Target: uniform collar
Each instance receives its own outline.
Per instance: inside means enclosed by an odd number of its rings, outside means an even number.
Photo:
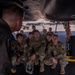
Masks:
[[[4,29],[6,31],[11,33],[11,31],[7,23],[2,19],[0,21],[0,27]]]
[[[0,28],[8,35],[6,36],[13,37],[12,33],[8,24],[2,19],[0,19]]]

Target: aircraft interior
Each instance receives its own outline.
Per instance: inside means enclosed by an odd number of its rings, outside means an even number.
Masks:
[[[36,26],[37,29],[42,33],[43,28],[44,29],[49,29],[47,28],[52,27],[53,32],[54,32],[59,36],[59,40],[64,43],[66,47],[66,51],[67,57],[69,64],[67,65],[65,71],[66,69],[66,73],[63,75],[75,75],[75,0],[0,0],[0,19],[2,16],[2,11],[5,6],[9,4],[14,3],[16,4],[24,10],[23,18],[23,22],[22,25],[23,23],[21,30],[23,30],[27,36],[28,34],[28,32],[32,31],[31,28],[33,25]],[[59,69],[60,71],[60,65],[58,64],[55,70],[52,69],[46,66],[45,67],[45,72],[41,73],[39,73],[38,68],[40,67],[36,66],[38,67],[35,67],[34,72],[32,75],[60,75]],[[20,67],[22,66],[19,66],[17,74],[15,72],[14,74],[10,73],[10,75],[21,75],[20,71],[21,73]],[[31,75],[26,73],[25,73],[25,75]]]

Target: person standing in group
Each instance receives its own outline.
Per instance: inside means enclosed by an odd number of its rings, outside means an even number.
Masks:
[[[54,34],[51,27],[49,27],[49,31],[48,31],[52,36]]]
[[[36,26],[33,25],[32,28],[32,32],[36,30]]]
[[[20,32],[23,36],[24,40],[24,42],[27,37],[23,30],[20,30]]]
[[[45,29],[43,29],[43,34],[40,36],[45,39],[46,39],[47,30]]]

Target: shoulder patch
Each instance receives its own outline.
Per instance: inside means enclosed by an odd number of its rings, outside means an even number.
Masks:
[[[9,47],[11,51],[12,51],[16,50],[17,46],[17,44],[16,40],[12,39],[10,39],[9,42]]]

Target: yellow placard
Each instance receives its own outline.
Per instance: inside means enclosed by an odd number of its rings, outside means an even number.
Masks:
[[[71,62],[75,62],[75,56],[67,56],[68,61]]]

